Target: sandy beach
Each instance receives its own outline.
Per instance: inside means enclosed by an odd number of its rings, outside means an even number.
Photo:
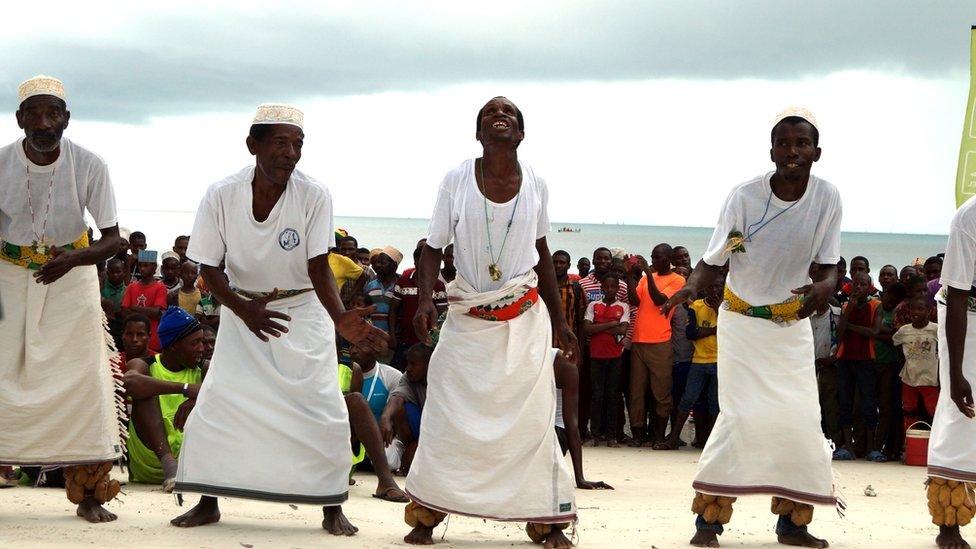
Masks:
[[[401,540],[407,529],[403,521],[403,506],[370,498],[376,480],[369,472],[357,475],[344,511],[361,531],[353,538],[333,538],[320,529],[321,509],[221,498],[221,523],[184,531],[170,526],[167,522],[197,500],[191,497],[181,510],[172,495],[163,494],[158,487],[128,484],[121,502],[112,502],[108,507],[119,515],[119,521],[93,526],[76,517],[62,490],[19,487],[0,491],[0,547],[206,547],[210,548],[317,547],[376,547],[407,546]],[[580,519],[576,537],[579,547],[621,547],[668,548],[685,547],[693,532],[690,485],[699,453],[686,447],[677,452],[655,452],[649,450],[585,448],[587,478],[608,481],[616,491],[576,491]],[[836,462],[840,486],[848,505],[847,516],[841,520],[833,509],[817,508],[812,532],[829,540],[832,547],[931,547],[936,530],[929,520],[923,488],[925,468],[861,462]],[[438,547],[532,547],[520,524],[488,522],[454,515],[446,526],[446,537],[442,542],[443,524],[434,531]],[[720,540],[724,547],[776,547],[768,496],[739,499],[731,523]],[[865,497],[864,488],[870,483],[878,497]]]

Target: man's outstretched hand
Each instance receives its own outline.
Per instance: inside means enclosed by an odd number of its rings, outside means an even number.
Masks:
[[[695,299],[697,291],[686,285],[680,289],[667,300],[660,308],[662,315],[667,316],[670,311],[675,307],[681,305],[687,301]]]
[[[419,299],[418,308],[413,319],[413,324],[415,332],[420,341],[429,347],[432,343],[430,333],[437,325],[439,315],[432,299]]]
[[[253,334],[264,342],[269,341],[268,336],[277,337],[288,332],[288,328],[272,319],[279,319],[287,322],[291,320],[289,316],[280,312],[268,309],[267,304],[277,298],[278,290],[276,287],[269,295],[244,302],[235,312]]]
[[[363,345],[370,348],[378,353],[382,353],[387,349],[389,337],[387,333],[366,322],[366,318],[375,312],[377,306],[373,305],[365,308],[359,308],[348,310],[342,313],[336,321],[336,330],[342,337],[355,345]]]
[[[804,296],[803,303],[797,314],[799,319],[803,319],[809,317],[828,301],[835,286],[828,281],[827,283],[821,282],[812,283],[796,289],[792,290],[792,294]]]

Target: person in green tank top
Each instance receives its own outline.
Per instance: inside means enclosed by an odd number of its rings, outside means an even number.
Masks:
[[[901,424],[901,408],[900,403],[901,389],[899,373],[901,369],[901,355],[892,342],[892,337],[895,332],[895,314],[896,308],[906,296],[906,289],[900,282],[894,282],[881,295],[881,304],[875,311],[874,343],[876,374],[876,385],[878,393],[879,419],[877,434],[878,444],[882,445],[887,461],[900,460],[904,434]]]
[[[182,428],[194,404],[209,363],[203,360],[204,332],[200,323],[180,307],[170,307],[161,318],[158,330],[162,352],[154,356],[129,360],[123,382],[126,392],[132,399],[132,411],[129,427],[128,443],[130,480],[134,482],[162,485],[165,492],[171,492],[174,488],[179,453],[183,440]]]

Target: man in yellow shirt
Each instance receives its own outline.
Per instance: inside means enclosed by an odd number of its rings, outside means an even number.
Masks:
[[[339,253],[329,253],[328,256],[329,265],[335,278],[338,289],[341,295],[346,295],[351,296],[362,292],[367,281],[362,266],[355,261]],[[347,294],[343,292],[343,288],[346,283],[353,283],[355,286],[352,291]],[[343,304],[348,306],[348,302]]]

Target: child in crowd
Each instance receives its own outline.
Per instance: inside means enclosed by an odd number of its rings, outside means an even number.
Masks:
[[[898,270],[892,265],[888,264],[881,268],[878,275],[878,281],[882,292],[887,291],[889,287],[898,282],[899,282]]]
[[[896,308],[895,315],[895,328],[897,329],[913,322],[911,313],[909,309],[909,303],[916,298],[920,297],[925,299],[928,304],[928,286],[927,282],[923,276],[919,274],[913,274],[908,276],[908,282],[905,286],[906,290],[906,299]],[[934,306],[929,306],[929,321],[936,322],[936,310]]]
[[[724,279],[718,279],[705,290],[705,298],[694,301],[688,308],[688,325],[686,329],[687,338],[693,342],[694,351],[685,389],[677,408],[678,413],[669,437],[664,446],[658,445],[653,449],[677,449],[680,444],[680,434],[695,404],[703,394],[707,394],[708,418],[696,416],[695,423],[696,431],[702,431],[702,439],[706,442],[719,411],[717,369],[717,334],[718,310],[723,301],[725,285]]]
[[[844,305],[838,325],[838,387],[840,406],[840,422],[843,446],[834,452],[835,459],[846,460],[853,459],[853,418],[854,393],[856,389],[860,400],[860,412],[866,431],[867,459],[880,462],[885,460],[884,454],[878,449],[880,445],[876,438],[878,420],[876,379],[873,344],[875,311],[878,301],[867,299],[871,289],[871,277],[865,272],[858,272],[852,276],[852,288],[849,302]]]
[[[108,320],[109,332],[113,339],[117,349],[122,349],[122,323],[123,319],[121,309],[126,287],[125,280],[126,275],[124,262],[117,258],[112,258],[107,263],[105,281],[101,288],[102,307]]]
[[[821,426],[825,436],[834,441],[841,441],[839,421],[838,371],[836,354],[838,345],[837,334],[837,322],[841,313],[840,304],[832,298],[819,307],[810,317],[814,341],[815,365],[821,411]],[[811,276],[820,267],[814,263],[811,267]]]
[[[159,321],[167,306],[167,289],[162,283],[155,279],[157,252],[140,249],[137,266],[140,276],[139,280],[130,284],[126,289],[122,304],[123,315],[127,316],[134,313],[139,313],[149,318],[151,322],[149,348],[152,353],[158,353],[161,349],[157,331]]]
[[[195,284],[199,274],[198,265],[192,261],[188,260],[180,266],[178,273],[179,273],[180,285],[168,291],[168,304],[171,306],[178,306],[192,316],[196,314],[202,295],[200,290]]]
[[[608,447],[615,447],[619,445],[614,434],[618,410],[615,395],[620,391],[622,342],[629,326],[630,310],[629,305],[617,299],[620,284],[619,277],[611,272],[603,277],[601,284],[603,299],[588,303],[584,317],[583,335],[590,337],[589,349],[591,392],[591,438],[586,444],[593,446],[599,445],[605,441]]]
[[[166,287],[169,292],[181,288],[181,279],[179,275],[181,262],[180,264],[179,255],[171,251],[163,253],[160,271],[161,276],[160,280]]]
[[[407,350],[406,357],[407,364],[405,373],[401,378],[389,398],[380,420],[380,427],[386,446],[391,445],[395,436],[401,440],[405,447],[401,460],[400,468],[394,473],[405,476],[409,471],[413,457],[416,452],[427,388],[427,371],[432,349],[421,343],[416,343]]]
[[[915,297],[909,301],[908,308],[912,316],[912,322],[898,329],[893,338],[894,345],[902,346],[905,357],[905,365],[901,373],[902,385],[902,407],[905,415],[904,422],[906,429],[919,418],[919,400],[930,421],[934,414],[939,395],[938,348],[938,328],[936,324],[929,321],[929,307],[924,297]]]
[[[901,454],[903,434],[897,422],[900,415],[900,408],[897,403],[901,392],[901,382],[898,376],[901,360],[900,354],[891,341],[895,330],[895,310],[905,297],[905,287],[896,281],[884,291],[875,312],[874,346],[879,419],[877,434],[879,446],[883,446],[887,460],[897,460]]]

